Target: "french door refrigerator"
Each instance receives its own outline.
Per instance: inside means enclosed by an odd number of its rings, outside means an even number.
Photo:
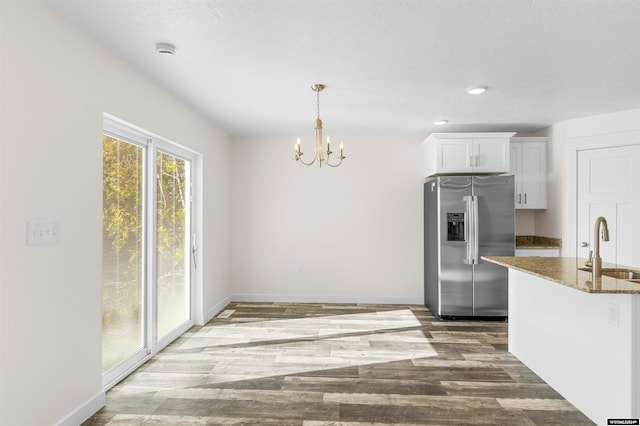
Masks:
[[[480,258],[487,255],[513,256],[515,249],[515,235],[514,176],[439,176],[424,183],[425,304],[433,314],[443,318],[468,317],[506,317],[508,313],[508,273],[506,268],[485,261]]]

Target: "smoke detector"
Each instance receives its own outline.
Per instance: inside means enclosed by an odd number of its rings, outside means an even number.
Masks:
[[[169,43],[157,43],[156,46],[156,52],[161,55],[174,55],[176,50],[175,46]]]

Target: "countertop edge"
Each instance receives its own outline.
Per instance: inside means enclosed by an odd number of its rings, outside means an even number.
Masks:
[[[585,259],[570,257],[525,257],[503,256],[482,256],[482,260],[501,266],[516,270],[571,288],[584,292],[594,294],[640,294],[640,285],[623,279],[617,279],[605,276],[599,279],[595,283],[591,282],[592,277],[589,272],[577,270],[577,265],[584,265]],[[630,269],[640,269],[632,267]],[[617,265],[609,265],[614,267]]]
[[[560,284],[572,287],[573,286],[568,285],[561,280],[545,274],[522,267],[502,262],[496,259],[487,256],[487,257],[483,256],[482,259],[492,263],[512,269],[527,273],[531,275],[537,276],[544,279],[556,282]],[[581,291],[590,292],[586,289]]]

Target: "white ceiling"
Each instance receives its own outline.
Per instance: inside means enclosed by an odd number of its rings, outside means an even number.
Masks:
[[[508,131],[531,132],[567,119],[640,107],[640,0],[180,0],[49,0],[54,6],[126,60],[234,136],[253,135],[311,133],[316,111],[315,96],[309,85],[320,82],[328,85],[320,97],[325,133],[420,133],[460,131]],[[167,41],[178,48],[174,56],[157,55],[154,44]],[[489,92],[480,96],[467,95],[464,88],[479,84],[490,86]],[[433,126],[432,121],[443,117],[451,122],[445,126]]]

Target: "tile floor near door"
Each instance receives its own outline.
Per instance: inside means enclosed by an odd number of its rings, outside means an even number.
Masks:
[[[413,305],[291,304],[287,303],[232,303],[223,312],[228,318],[216,317],[205,326],[193,328],[107,393],[107,405],[89,420],[85,425],[158,424],[172,425],[233,424],[311,425],[408,424],[443,425],[481,424],[492,425],[592,425],[589,420],[507,351],[507,322],[439,321],[424,307]]]

